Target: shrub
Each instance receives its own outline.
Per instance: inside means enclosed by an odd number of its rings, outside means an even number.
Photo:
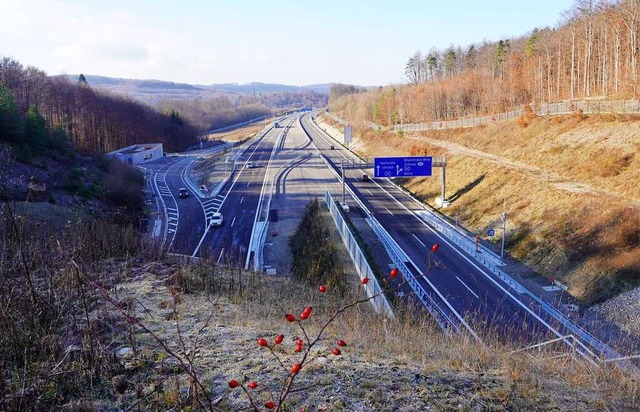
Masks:
[[[313,285],[325,282],[329,287],[344,292],[345,284],[343,270],[339,261],[337,249],[330,238],[330,233],[323,221],[318,198],[306,205],[304,213],[295,233],[291,237],[289,243],[293,257],[292,275],[294,279]]]
[[[108,200],[119,206],[125,207],[127,209],[135,212],[143,210],[144,204],[144,199],[142,194],[142,190],[144,186],[144,175],[138,170],[128,166],[116,159],[110,159],[105,166],[107,173],[103,180],[102,184],[105,195]]]
[[[517,118],[517,124],[522,128],[526,128],[529,124],[527,119],[525,116],[521,116]]]

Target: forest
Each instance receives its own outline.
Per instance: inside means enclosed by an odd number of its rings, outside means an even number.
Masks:
[[[450,46],[442,50],[434,48],[427,51],[417,51],[407,61],[404,71],[409,87],[395,86],[369,92],[373,96],[361,116],[380,125],[421,122],[493,114],[535,103],[577,99],[621,99],[638,97],[638,34],[640,23],[640,0],[597,1],[593,0],[577,0],[570,9],[562,13],[557,27],[537,28],[523,36],[463,46]],[[347,102],[337,103],[332,98],[332,108],[341,111]]]
[[[124,97],[109,94],[92,89],[81,74],[75,83],[63,76],[50,76],[35,67],[25,67],[19,62],[9,57],[1,57],[0,62],[0,140],[13,145],[19,160],[28,161],[30,157],[53,147],[61,147],[69,143],[80,154],[102,154],[137,143],[161,142],[167,151],[180,151],[197,142],[197,130],[175,110],[163,113],[143,104]]]

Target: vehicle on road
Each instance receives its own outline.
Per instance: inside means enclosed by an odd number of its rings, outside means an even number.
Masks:
[[[248,161],[246,164],[246,168],[250,169],[255,167],[254,163],[252,161]]]
[[[221,226],[223,222],[223,214],[219,212],[217,212],[212,215],[209,222],[210,226]]]
[[[187,198],[189,195],[189,193],[187,189],[185,188],[180,188],[179,191],[179,197],[182,198]]]
[[[334,145],[331,145],[330,148],[332,150],[336,149],[335,148]]]
[[[364,182],[365,181],[369,181],[370,179],[368,175],[366,174],[362,174],[360,178],[360,180]]]

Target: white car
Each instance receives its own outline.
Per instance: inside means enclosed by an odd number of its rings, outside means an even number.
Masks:
[[[254,163],[251,161],[249,161],[247,162],[245,167],[248,169],[254,168]]]
[[[210,226],[221,226],[223,222],[223,214],[219,212],[217,212],[212,215],[209,222]]]

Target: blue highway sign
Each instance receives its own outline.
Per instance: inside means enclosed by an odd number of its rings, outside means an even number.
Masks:
[[[495,230],[493,229],[488,229],[487,233],[489,237],[493,237],[495,234]]]
[[[426,176],[432,176],[432,157],[428,156],[418,156],[416,157],[390,157],[374,158],[374,177],[403,177]]]

